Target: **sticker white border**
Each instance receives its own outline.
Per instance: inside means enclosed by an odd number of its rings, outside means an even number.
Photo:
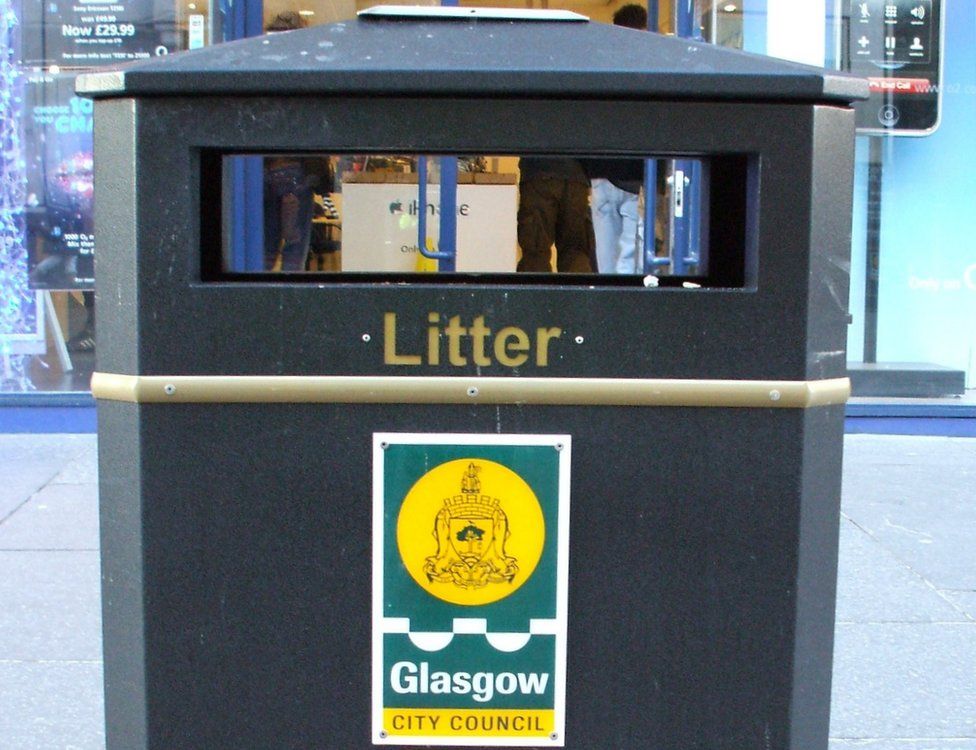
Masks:
[[[373,745],[416,745],[538,747],[563,747],[565,743],[565,715],[567,648],[570,498],[571,435],[563,434],[373,433],[372,614],[372,698],[371,737]],[[551,446],[558,451],[558,503],[555,654],[554,675],[554,732],[549,741],[536,737],[503,737],[387,736],[383,726],[383,690],[385,682],[383,657],[384,510],[385,447],[395,445],[458,445]]]

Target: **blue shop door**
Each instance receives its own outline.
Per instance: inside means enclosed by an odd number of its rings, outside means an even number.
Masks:
[[[241,156],[224,163],[222,182],[233,187],[230,202],[228,268],[236,272],[259,272],[266,271],[265,202],[266,158],[262,156]],[[354,19],[357,7],[353,2],[325,3],[312,1],[304,4],[309,7],[296,12],[287,7],[281,10],[270,0],[267,9],[263,0],[219,0],[214,22],[214,39],[227,41],[304,26]],[[418,183],[417,206],[428,205],[428,183],[431,171],[438,174],[440,223],[436,238],[429,236],[426,210],[418,212],[416,247],[420,256],[435,263],[439,271],[455,271],[457,237],[457,186],[458,160],[454,157],[439,157],[433,170],[428,169],[431,159],[417,158]],[[457,0],[443,0],[442,6],[458,5]],[[266,15],[269,20],[265,29]]]
[[[696,276],[703,270],[705,264],[701,256],[703,245],[702,229],[705,213],[702,209],[703,181],[704,173],[700,162],[686,159],[667,160],[667,184],[669,189],[668,214],[670,226],[668,249],[671,275],[680,276]],[[677,0],[675,7],[675,29],[679,37],[703,41],[703,20],[704,4],[699,0]]]
[[[706,256],[708,216],[702,201],[707,195],[707,172],[700,161],[689,159],[662,159],[646,161],[644,189],[644,227],[651,228],[644,232],[644,270],[647,274],[696,277],[707,272]],[[662,9],[657,2],[649,3],[648,30],[658,31],[661,11],[667,19],[665,25],[673,29],[676,35],[685,38],[703,40],[703,27],[717,11],[714,3],[704,3],[700,0],[673,0]]]

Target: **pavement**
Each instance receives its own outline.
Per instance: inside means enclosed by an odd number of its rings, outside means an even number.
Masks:
[[[958,438],[849,435],[846,439],[830,750],[976,750],[976,439]],[[104,746],[101,659],[96,439],[93,435],[0,435],[0,750],[101,750]]]

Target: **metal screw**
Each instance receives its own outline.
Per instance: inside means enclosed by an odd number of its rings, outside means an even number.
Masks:
[[[472,386],[467,389],[467,395],[470,397],[475,397],[479,395],[479,390],[476,386]]]
[[[775,389],[770,391],[769,396],[770,400],[775,402],[781,400],[781,392]]]
[[[388,736],[387,732],[383,730],[382,729],[379,733],[379,738],[382,739],[386,739]]]
[[[166,384],[163,390],[166,395],[173,395],[176,391],[176,386],[172,384]]]
[[[367,333],[362,334],[362,341],[367,343],[371,341],[371,335]]]
[[[381,442],[380,447],[384,450],[388,449],[391,445],[387,442]]]
[[[554,446],[557,451],[558,452],[563,450],[565,446],[561,443],[558,443]]]
[[[549,735],[550,740],[555,741],[559,739],[559,737],[558,733],[554,732]]]
[[[579,335],[575,337],[575,343],[578,344],[582,344],[584,341],[584,337],[581,335]]]

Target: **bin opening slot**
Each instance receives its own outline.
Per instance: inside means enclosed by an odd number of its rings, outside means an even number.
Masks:
[[[461,283],[541,283],[683,288],[747,288],[754,285],[755,253],[749,250],[758,191],[754,157],[742,154],[701,155],[661,154],[483,155],[479,154],[226,152],[206,149],[201,156],[201,273],[204,281],[296,283],[325,280],[349,283],[389,280]]]

